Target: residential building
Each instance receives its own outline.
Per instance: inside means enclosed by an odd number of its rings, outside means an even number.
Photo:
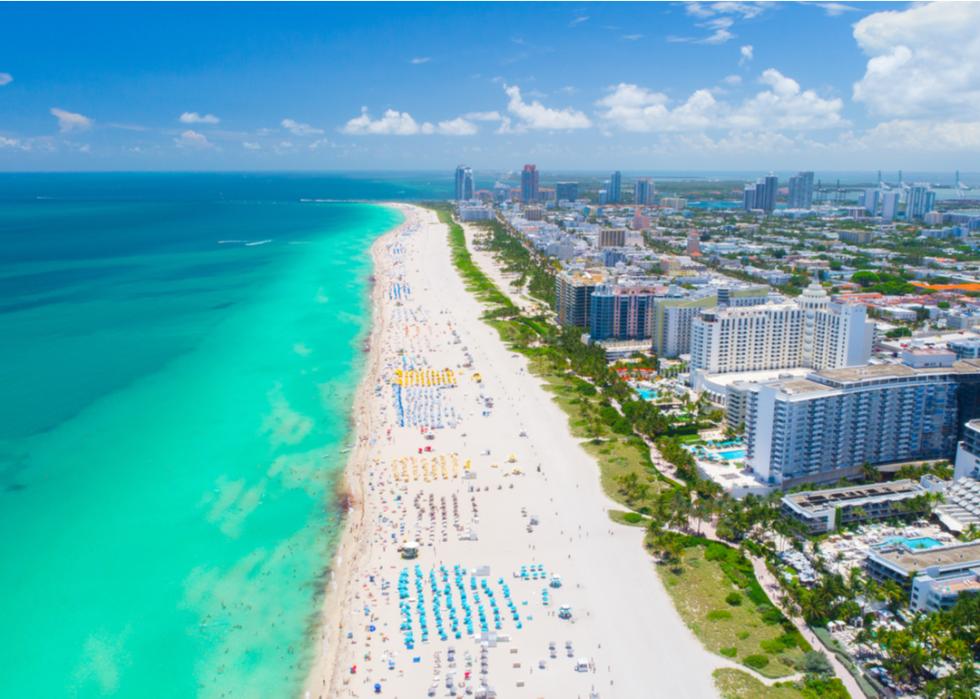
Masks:
[[[965,423],[962,430],[962,440],[958,443],[954,466],[954,481],[967,476],[975,475],[980,479],[980,420],[971,420]]]
[[[591,304],[589,320],[590,337],[593,341],[618,340],[637,340],[650,338],[652,333],[653,301],[658,289],[644,285],[621,285],[601,284],[596,287],[591,296]]]
[[[522,170],[521,179],[521,199],[523,203],[529,203],[536,202],[539,197],[539,174],[534,164],[526,164]]]
[[[746,425],[747,463],[763,483],[786,488],[809,482],[830,482],[861,474],[863,465],[954,458],[961,424],[980,415],[980,360],[950,361],[948,365],[914,368],[905,364],[882,364],[817,371],[802,379],[779,380],[757,384],[747,394]]]
[[[474,221],[485,221],[494,219],[494,213],[492,207],[476,204],[460,204],[458,208],[459,216],[460,220],[465,222]]]
[[[964,339],[951,341],[947,343],[947,347],[955,354],[957,359],[973,359],[980,358],[980,339]]]
[[[932,211],[935,205],[935,193],[926,184],[916,184],[909,187],[906,193],[906,201],[905,214],[907,220],[922,219],[926,213]]]
[[[682,197],[662,197],[660,201],[661,207],[678,211],[680,211],[686,208],[688,200]]]
[[[916,481],[906,479],[897,481],[791,493],[783,496],[781,508],[784,514],[806,525],[810,534],[821,534],[836,530],[840,526],[846,526],[896,517],[919,516],[929,511],[928,505],[922,502],[929,491]],[[910,502],[921,502],[920,506],[910,506]]]
[[[693,321],[701,311],[713,308],[723,301],[731,306],[741,306],[761,304],[768,301],[769,288],[757,286],[748,286],[734,289],[728,289],[724,287],[704,290],[695,295],[688,295],[676,289],[671,290],[666,297],[656,298],[654,306],[653,348],[659,355],[670,358],[691,352],[691,329]]]
[[[874,239],[874,231],[868,230],[842,230],[837,233],[839,238],[842,242],[854,245],[869,245]]]
[[[598,243],[600,248],[615,247],[624,247],[626,243],[626,229],[602,229],[599,233]]]
[[[884,221],[893,221],[898,213],[899,197],[899,192],[893,191],[883,192],[881,199],[881,216]]]
[[[796,301],[706,311],[692,321],[691,350],[691,371],[709,374],[761,371],[799,367],[823,369],[863,365],[869,360],[874,336],[874,322],[867,320],[866,307],[859,303],[833,303],[820,285],[814,281]]]
[[[622,176],[620,171],[615,171],[611,175],[607,192],[607,203],[612,204],[619,204],[622,200],[622,194],[621,187]]]
[[[640,206],[647,206],[654,204],[655,193],[654,182],[648,178],[639,178],[634,185],[634,203]]]
[[[461,165],[456,168],[455,175],[455,188],[454,192],[456,201],[468,201],[474,199],[474,181],[471,167]]]
[[[700,237],[698,231],[694,229],[691,229],[688,234],[686,246],[687,254],[692,257],[697,257],[701,256],[700,241]]]
[[[556,308],[557,320],[561,325],[588,328],[591,302],[591,296],[597,285],[603,283],[604,277],[600,272],[580,271],[562,271],[556,277]]]
[[[873,216],[878,213],[882,193],[880,189],[874,188],[865,190],[863,201],[864,208],[867,213]]]
[[[578,183],[567,181],[565,182],[558,182],[555,189],[557,201],[565,201],[572,202],[578,200]]]
[[[788,191],[788,206],[792,209],[809,209],[812,207],[814,174],[811,170],[804,172],[799,172],[796,176],[790,177]]]
[[[764,177],[757,185],[756,198],[756,206],[767,213],[772,213],[775,208],[776,198],[778,187],[778,177],[771,175]],[[761,183],[761,199],[759,187]]]
[[[756,185],[745,185],[743,192],[743,209],[746,211],[751,211],[757,209],[756,198]]]

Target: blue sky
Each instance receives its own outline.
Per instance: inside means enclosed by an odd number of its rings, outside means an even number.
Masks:
[[[720,2],[675,4],[349,4],[0,5],[0,170],[435,169],[466,162],[477,168],[510,169],[532,161],[547,169],[871,169],[970,170],[980,152],[980,4],[745,3]]]

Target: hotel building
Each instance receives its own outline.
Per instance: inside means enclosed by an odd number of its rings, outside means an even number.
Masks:
[[[867,320],[865,306],[859,303],[845,304],[832,303],[823,288],[814,283],[807,288],[798,301],[738,308],[723,308],[704,312],[692,320],[691,339],[691,371],[706,374],[763,371],[798,367],[823,369],[862,365],[870,358],[874,333],[874,323]]]
[[[825,370],[812,373],[805,378],[783,379],[751,385],[745,395],[746,458],[757,478],[766,484],[786,488],[809,482],[830,482],[859,475],[863,465],[954,458],[961,424],[980,415],[980,360],[952,361],[952,355],[926,367],[909,356],[904,364],[887,364]]]

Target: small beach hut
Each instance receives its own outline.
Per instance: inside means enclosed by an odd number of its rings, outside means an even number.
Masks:
[[[406,541],[401,548],[401,554],[403,559],[409,560],[417,558],[419,550],[419,544],[415,541]]]

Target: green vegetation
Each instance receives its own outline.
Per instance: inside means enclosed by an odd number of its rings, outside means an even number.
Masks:
[[[518,275],[514,285],[522,288],[526,285],[530,295],[550,306],[554,305],[555,287],[555,272],[515,237],[508,233],[504,224],[497,219],[480,225],[488,233],[482,240],[488,249],[498,254],[506,263],[504,271]]]
[[[743,671],[725,668],[714,671],[715,683],[723,699],[847,699],[849,695],[839,680],[809,675],[801,682],[782,682],[768,686]]]
[[[792,625],[772,604],[754,576],[751,565],[738,550],[719,543],[693,537],[684,537],[674,534],[673,538],[682,548],[657,568],[684,621],[710,651],[739,659],[768,677],[779,677],[794,674],[796,665],[810,648]],[[739,604],[729,602],[733,594],[738,597]]]
[[[443,206],[435,209],[441,222],[447,224],[449,231],[449,240],[453,263],[461,275],[468,290],[485,303],[499,307],[497,310],[504,310],[510,313],[516,312],[516,308],[509,298],[498,289],[490,279],[486,277],[473,261],[466,244],[463,228],[453,221],[451,211]]]

